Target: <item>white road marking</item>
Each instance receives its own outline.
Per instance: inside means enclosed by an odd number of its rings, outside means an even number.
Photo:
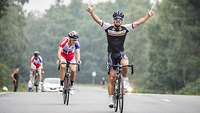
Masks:
[[[167,99],[161,99],[161,101],[167,102],[171,102],[171,100]]]

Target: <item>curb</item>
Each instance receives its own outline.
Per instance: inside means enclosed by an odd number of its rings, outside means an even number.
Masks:
[[[12,92],[0,92],[0,96],[4,96],[11,93]]]

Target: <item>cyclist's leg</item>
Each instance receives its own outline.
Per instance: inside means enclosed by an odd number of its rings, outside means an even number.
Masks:
[[[31,69],[30,71],[29,80],[31,80],[33,83],[33,70]]]
[[[129,63],[128,57],[124,54],[122,54],[121,58],[122,56],[122,58],[120,62],[121,65],[128,65]],[[125,78],[126,76],[128,71],[128,67],[123,67],[122,72],[122,74]]]
[[[34,79],[35,76],[34,75],[35,69],[36,71],[36,67],[32,62],[31,64],[30,77],[30,78],[34,84],[35,78]]]
[[[18,79],[16,79],[15,88],[15,92],[17,92],[18,88],[18,81],[19,83]]]
[[[30,75],[33,76],[34,75],[33,71],[34,72],[35,69],[36,71],[36,67],[32,62],[31,65]]]
[[[13,80],[13,92],[17,92],[16,91],[15,89],[17,88],[15,88],[16,86],[16,81]]]
[[[60,85],[63,86],[64,77],[65,71],[65,69],[66,65],[64,64],[60,64]],[[61,59],[60,63],[65,63],[66,61],[64,57],[61,57],[60,61]]]
[[[108,92],[109,96],[112,96],[113,94],[113,88],[114,74],[115,74],[114,71],[113,66],[112,68],[113,62],[113,60],[111,56],[111,53],[108,53]]]
[[[122,70],[123,80],[123,84],[124,90],[123,94],[125,94],[126,91],[127,93],[128,88],[129,84],[128,86],[129,83],[127,75],[128,69],[128,67],[123,67]],[[122,55],[121,59],[122,57],[120,64],[123,65],[128,65],[129,64],[128,57],[124,54],[122,54]]]
[[[111,69],[109,69],[108,76],[108,92],[109,96],[112,96],[113,94],[113,89],[115,77],[116,72],[111,66]]]
[[[116,77],[115,76],[116,72],[111,66],[108,73],[108,87],[109,101],[110,101],[108,106],[111,108],[115,107],[114,106],[114,102],[113,98],[114,90],[113,91],[114,87],[114,82]]]
[[[71,84],[73,87],[73,84],[76,79],[76,65],[70,64],[71,76]],[[72,60],[71,59],[70,63],[76,63],[75,56],[74,56]]]
[[[71,73],[71,84],[73,87],[73,84],[76,79],[76,65],[70,65]]]
[[[39,82],[41,82],[42,78],[42,68],[40,67],[38,68],[39,76]]]
[[[114,82],[116,77],[115,76],[116,72],[115,69],[113,69],[112,65],[116,65],[117,61],[117,59],[116,59],[113,57],[112,57],[111,53],[108,53],[108,63],[109,67],[108,76],[108,92],[110,101],[109,106],[111,108],[115,107],[114,106],[113,97],[114,90],[113,92],[114,86]]]

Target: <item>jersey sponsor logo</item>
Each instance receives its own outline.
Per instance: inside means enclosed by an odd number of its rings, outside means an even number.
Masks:
[[[126,32],[128,31],[124,30],[120,31],[108,30],[108,35],[113,36],[122,36],[126,35]]]
[[[66,45],[63,47],[63,52],[67,54],[70,53],[74,53],[75,49],[75,45],[68,47],[70,46]]]
[[[42,63],[42,59],[41,61],[40,57],[36,58],[33,58],[32,63],[37,64],[41,64]]]

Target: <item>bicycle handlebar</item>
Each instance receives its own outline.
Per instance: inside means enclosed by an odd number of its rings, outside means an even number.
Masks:
[[[126,67],[130,67],[131,69],[131,73],[133,76],[134,72],[134,65],[132,64],[130,65],[112,65],[112,67],[117,67],[121,68]]]
[[[69,65],[70,64],[79,66],[78,67],[78,71],[80,71],[80,63],[74,63],[66,62],[62,62],[64,63],[59,63],[58,68],[59,71],[60,69],[60,64],[64,64]]]

